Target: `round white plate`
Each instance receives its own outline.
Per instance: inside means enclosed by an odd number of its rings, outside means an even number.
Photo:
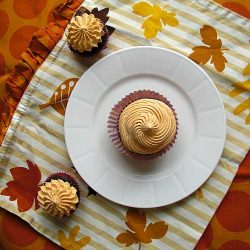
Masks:
[[[81,78],[71,94],[67,107],[64,126],[66,143],[70,157],[75,167],[85,182],[97,192],[108,199],[126,206],[146,208],[164,206],[180,200],[192,193],[204,183],[214,170],[219,160],[223,150],[226,132],[226,120],[222,101],[212,81],[202,69],[186,57],[173,51],[157,47],[143,46],[121,50],[105,57],[93,65]],[[179,123],[179,127],[177,139],[172,149],[159,159],[147,161],[134,160],[124,156],[114,148],[107,131],[107,122],[109,114],[113,106],[126,95],[134,91],[143,89],[149,89],[160,93],[169,99],[176,111]]]

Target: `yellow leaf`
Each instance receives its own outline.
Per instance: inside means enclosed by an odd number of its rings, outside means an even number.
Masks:
[[[244,68],[243,73],[244,76],[250,75],[250,63]]]
[[[229,96],[234,97],[235,97],[241,94],[242,93],[249,91],[250,91],[250,79],[239,83],[235,83],[231,85],[235,88],[233,90],[229,92]]]
[[[207,46],[197,46],[192,49],[195,52],[192,52],[189,56],[189,58],[196,62],[198,64],[206,64],[210,59],[211,57],[211,64],[214,64],[215,69],[220,72],[222,72],[225,68],[225,64],[227,63],[227,59],[225,58],[223,54],[223,50],[227,50],[226,48],[222,48],[222,43],[221,39],[218,39],[216,30],[212,27],[208,25],[204,25],[200,30],[201,37],[204,44],[209,45]]]
[[[155,18],[151,17],[147,19],[143,22],[142,28],[144,28],[144,34],[147,39],[150,39],[156,36],[159,30],[160,32],[162,28],[161,22],[157,19],[153,19]]]
[[[149,3],[145,2],[140,2],[138,3],[133,5],[133,13],[134,13],[140,16],[145,17],[146,17],[152,14],[153,8]]]
[[[68,239],[65,234],[62,230],[59,230],[58,233],[58,240],[60,244],[60,246],[67,250],[79,250],[81,249],[90,242],[91,238],[87,236],[82,238],[79,240],[78,241],[76,240],[75,239],[80,230],[80,228],[79,226],[75,226],[75,227],[71,229]]]
[[[61,115],[65,115],[65,112],[69,97],[75,86],[76,85],[79,78],[70,78],[65,81],[59,86],[51,97],[48,103],[43,104],[38,107],[41,109],[42,109],[46,108],[50,106]]]
[[[167,24],[170,26],[175,27],[179,25],[179,21],[178,20],[175,16],[175,14],[166,11],[161,9],[158,5],[153,5],[153,6],[146,2],[140,2],[133,5],[133,13],[143,17],[149,17],[143,21],[142,27],[144,30],[144,36],[148,39],[150,39],[156,36],[158,32],[162,30],[162,22],[165,26]]]
[[[249,98],[240,104],[234,109],[233,113],[237,115],[243,112],[244,111],[249,110],[250,112],[250,96]]]
[[[173,27],[177,27],[179,25],[179,21],[178,20],[175,16],[176,16],[175,14],[166,12],[167,11],[162,11],[162,20],[165,26],[167,24]]]

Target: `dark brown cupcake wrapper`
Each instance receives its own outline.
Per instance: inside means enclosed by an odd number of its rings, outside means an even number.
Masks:
[[[126,96],[115,105],[111,111],[108,120],[108,130],[109,136],[117,150],[124,154],[129,156],[135,159],[142,160],[149,160],[154,159],[166,153],[174,144],[177,137],[178,131],[178,119],[175,110],[169,100],[162,95],[156,92],[149,90],[141,90],[131,93]],[[158,152],[150,154],[140,154],[132,152],[125,148],[121,140],[119,130],[119,119],[120,115],[125,108],[134,101],[145,98],[154,99],[161,101],[167,105],[172,111],[175,117],[176,121],[176,133],[172,141],[163,149]]]

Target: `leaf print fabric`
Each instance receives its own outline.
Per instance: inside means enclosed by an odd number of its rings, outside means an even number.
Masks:
[[[67,250],[79,250],[81,249],[89,243],[91,239],[89,236],[83,237],[79,240],[76,240],[77,234],[79,233],[80,229],[80,227],[79,226],[75,226],[75,227],[71,229],[68,239],[65,234],[62,230],[59,230],[58,233],[58,239],[60,243],[60,246]]]
[[[143,243],[147,244],[152,242],[152,239],[159,239],[163,237],[167,232],[168,228],[168,226],[164,221],[160,221],[155,223],[150,223],[147,227],[146,224],[146,216],[144,212],[140,213],[138,209],[131,208],[127,211],[126,218],[126,224],[130,230],[126,230],[126,232],[119,234],[116,239],[119,243],[127,245],[125,246],[127,247],[133,244],[138,244],[139,242],[139,248],[141,247],[141,243]]]
[[[217,37],[217,33],[215,29],[212,27],[208,25],[204,25],[200,30],[201,38],[202,38],[202,42],[208,46],[197,46],[192,49],[194,52],[189,55],[189,58],[196,62],[198,64],[205,64],[211,60],[210,64],[211,62],[214,66],[217,71],[221,72],[225,69],[225,65],[228,61],[227,60],[224,56],[223,54],[223,50],[227,50],[227,48],[222,48],[222,40]]]
[[[162,10],[159,6],[155,5],[151,6],[149,3],[145,2],[140,2],[133,5],[133,13],[143,17],[147,17],[144,21],[142,25],[142,29],[144,29],[144,36],[148,39],[150,39],[156,36],[158,32],[162,30],[162,22],[164,26],[168,24],[170,26],[175,27],[179,25],[179,22],[174,13],[169,12],[165,10]]]
[[[51,107],[60,114],[64,116],[65,114],[65,112],[69,98],[79,78],[70,78],[63,82],[56,90],[52,96],[49,102],[41,105],[39,106],[41,110],[50,106]]]
[[[37,165],[32,163],[32,162],[27,160],[28,169],[23,167],[16,167],[11,169],[10,171],[13,178],[13,180],[7,183],[7,187],[3,191],[2,189],[1,195],[10,196],[9,200],[12,201],[17,200],[17,204],[19,212],[24,212],[28,210],[32,207],[32,206],[35,201],[35,209],[39,209],[39,205],[37,199],[37,195],[39,190],[39,186],[38,186],[41,179],[41,173]]]
[[[250,79],[244,81],[243,82],[235,83],[232,85],[234,88],[229,94],[231,97],[235,97],[243,93],[248,92],[250,93]],[[241,103],[234,109],[233,113],[236,115],[238,115],[245,111],[249,110],[247,111],[249,112],[245,119],[245,123],[248,124],[250,124],[250,98],[249,96],[246,100]],[[244,69],[242,73],[244,75],[242,76],[246,76],[250,77],[250,62]]]

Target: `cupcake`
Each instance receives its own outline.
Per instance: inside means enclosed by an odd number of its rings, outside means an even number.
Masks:
[[[175,110],[168,100],[160,94],[153,91],[145,90],[139,90],[141,91],[136,91],[128,95],[116,104],[111,111],[108,121],[108,132],[112,141],[118,150],[122,153],[130,156],[136,159],[146,160],[155,158],[167,152],[171,148],[175,141],[177,134],[177,128],[178,124]]]
[[[37,198],[40,207],[44,210],[49,214],[53,216],[61,217],[68,216],[76,210],[78,205],[80,201],[80,190],[78,185],[74,178],[69,175],[65,173],[55,173],[48,177],[44,184],[40,188]]]
[[[80,8],[77,12],[75,16],[71,21],[68,27],[67,34],[67,41],[70,48],[72,52],[80,54],[85,56],[89,56],[94,54],[100,51],[105,48],[108,41],[109,37],[114,30],[111,26],[105,26],[108,19],[107,15],[108,13],[108,8],[100,11],[96,8],[92,10],[92,13],[85,8]]]

